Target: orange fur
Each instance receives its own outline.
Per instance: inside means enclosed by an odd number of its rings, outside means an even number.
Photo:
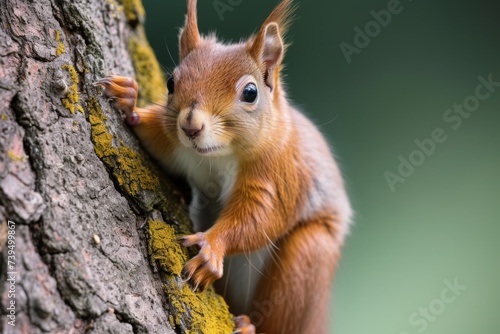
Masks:
[[[201,37],[196,20],[196,0],[189,0],[186,24],[180,36],[181,62],[173,72],[174,91],[169,93],[167,104],[136,108],[137,87],[122,77],[104,79],[97,83],[104,86],[106,95],[115,98],[117,106],[128,115],[136,113],[140,120],[133,128],[143,144],[155,158],[174,173],[185,174],[192,184],[196,195],[207,195],[204,185],[208,182],[220,183],[219,197],[210,203],[220,204],[214,224],[207,230],[179,239],[183,246],[199,245],[200,253],[185,264],[184,273],[195,289],[201,290],[223,276],[223,260],[225,256],[258,251],[267,247],[276,247],[260,278],[255,296],[245,310],[255,317],[256,330],[270,334],[281,333],[325,333],[329,291],[335,268],[350,220],[351,211],[340,173],[325,141],[314,125],[288,103],[280,81],[280,73],[285,47],[282,34],[287,30],[293,9],[291,0],[283,0],[271,14],[257,34],[244,43],[229,45],[220,44],[214,37]],[[212,163],[227,166],[232,159],[237,162],[236,176],[228,182],[220,182],[212,174]],[[253,83],[258,88],[258,99],[250,104],[242,92]],[[253,328],[244,317],[236,321],[239,332],[253,333]],[[233,311],[239,308],[230,302],[239,297],[233,293],[228,299]],[[186,132],[186,128],[199,130],[195,136]],[[264,314],[258,305],[267,305],[268,309]]]

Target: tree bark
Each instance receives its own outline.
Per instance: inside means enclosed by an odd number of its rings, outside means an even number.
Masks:
[[[190,255],[177,244],[176,236],[189,233],[190,224],[182,194],[161,172],[143,151],[132,133],[124,124],[119,113],[112,108],[93,84],[97,79],[112,74],[135,76],[139,83],[142,103],[159,100],[165,88],[162,73],[143,32],[144,10],[139,0],[0,0],[0,253],[1,333],[231,333],[232,321],[226,303],[211,290],[195,295],[180,277],[182,265]]]

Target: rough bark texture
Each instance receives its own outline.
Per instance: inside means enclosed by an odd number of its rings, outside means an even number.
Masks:
[[[142,25],[144,12],[139,0],[0,0],[0,253],[1,333],[231,333],[231,316],[224,301],[210,289],[202,294],[195,294],[179,279],[182,266],[188,255],[175,241],[176,235],[188,233],[189,223],[182,197],[142,151],[132,133],[122,122],[121,115],[102,98],[100,90],[91,84],[99,78],[112,74],[135,76],[141,87],[142,101],[157,100],[164,87],[161,71],[145,38]],[[15,271],[15,327],[8,324],[9,289],[13,288],[7,280],[10,271]],[[15,222],[15,245],[7,242],[8,220]],[[10,250],[15,252],[14,270],[7,261]]]

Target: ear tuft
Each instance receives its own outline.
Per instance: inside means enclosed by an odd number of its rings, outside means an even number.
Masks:
[[[188,5],[186,19],[185,24],[182,30],[181,30],[179,42],[180,56],[181,60],[185,57],[192,51],[197,48],[198,48],[201,42],[201,38],[199,33],[197,19],[197,0],[188,0]]]
[[[293,4],[293,0],[282,0],[274,9],[268,17],[262,26],[265,26],[270,23],[273,22],[277,23],[281,32],[283,36],[286,34],[293,20],[293,15],[296,9],[296,5]]]

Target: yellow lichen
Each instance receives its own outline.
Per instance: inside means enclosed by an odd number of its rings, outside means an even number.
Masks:
[[[161,69],[154,53],[144,36],[132,36],[127,44],[131,55],[135,70],[136,79],[140,88],[139,90],[138,103],[139,106],[143,106],[152,102],[162,103],[164,101],[165,97],[166,84]]]
[[[149,223],[149,230],[150,236],[149,245],[149,249],[152,259],[156,260],[165,271],[180,277],[183,266],[184,261],[185,262],[187,257],[176,240],[175,231],[172,227],[160,221],[151,220]]]
[[[55,35],[56,33],[55,39],[57,43],[58,41],[58,46],[56,50],[56,56],[60,56],[62,54],[66,52],[65,49],[64,43],[61,40],[61,32],[58,30],[56,30]]]
[[[67,109],[73,114],[77,110],[84,114],[84,109],[79,103],[79,98],[80,100],[78,89],[79,80],[78,75],[74,67],[68,64],[62,65],[62,69],[67,71],[70,76],[70,84],[68,87],[65,97],[61,99],[63,106]]]
[[[8,116],[4,114],[3,113],[0,117],[2,121],[3,120],[4,121],[8,119]]]
[[[176,324],[174,318],[171,314],[170,314],[169,313],[168,320],[172,328],[174,328]]]
[[[172,326],[178,325],[182,322],[191,324],[190,332],[195,333],[231,333],[234,326],[231,315],[226,304],[221,296],[217,295],[212,287],[208,288],[204,293],[196,293],[179,277],[187,257],[186,253],[176,241],[176,237],[174,229],[163,221],[149,220],[149,245],[148,249],[151,258],[154,259],[163,272],[166,273],[164,288],[167,296],[174,309],[170,311],[169,321]]]
[[[29,158],[27,155],[23,155],[19,156],[15,154],[16,153],[12,151],[8,151],[8,155],[11,160],[21,162],[19,161],[24,161]]]
[[[118,183],[128,194],[133,196],[138,194],[142,190],[159,191],[160,182],[158,176],[152,173],[148,167],[144,157],[132,149],[122,144],[115,145],[113,137],[109,132],[105,123],[107,118],[103,112],[96,98],[93,97],[88,100],[89,119],[91,126],[91,134],[94,145],[94,149],[98,157],[102,159],[112,170],[113,175]]]
[[[68,99],[66,98],[62,98],[61,101],[64,107],[70,111],[73,115],[75,113],[75,109],[74,104],[70,103]]]
[[[144,20],[145,11],[141,1],[139,0],[122,0],[123,7],[126,17],[129,22],[141,22],[141,24]]]
[[[74,83],[78,84],[79,82],[79,78],[77,73],[74,67],[70,65],[66,64],[65,63],[62,67],[63,69],[68,71],[70,75],[70,79],[72,83]]]

